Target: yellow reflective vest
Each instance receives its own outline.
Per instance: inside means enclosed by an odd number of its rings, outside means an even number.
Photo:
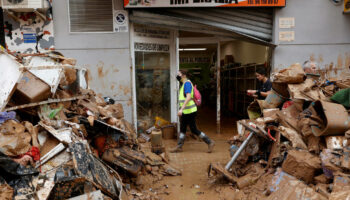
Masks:
[[[181,109],[186,99],[186,97],[184,95],[184,86],[186,82],[190,82],[192,86],[191,95],[191,99],[187,104],[183,111],[183,114],[189,114],[193,113],[197,111],[197,107],[194,101],[193,102],[194,94],[194,89],[192,84],[189,80],[184,83],[183,84],[180,89],[179,94],[179,101],[180,109]]]

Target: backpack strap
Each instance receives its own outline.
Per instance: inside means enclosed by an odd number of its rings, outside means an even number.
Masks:
[[[193,86],[192,82],[189,80],[188,80],[184,83],[183,83],[185,87],[185,83],[190,82],[192,87],[192,91],[194,89]],[[183,94],[186,99],[186,97],[185,91],[184,89],[184,94]],[[191,97],[191,99],[192,99],[192,98]]]

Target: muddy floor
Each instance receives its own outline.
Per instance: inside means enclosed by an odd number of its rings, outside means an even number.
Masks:
[[[230,199],[230,194],[234,193],[234,191],[226,182],[222,185],[214,184],[212,179],[208,179],[208,167],[210,163],[219,162],[223,164],[226,164],[230,158],[229,153],[229,145],[226,141],[235,134],[235,119],[224,119],[222,125],[222,132],[219,136],[216,132],[215,111],[207,110],[203,110],[207,117],[200,117],[197,122],[198,128],[207,134],[215,141],[216,145],[213,153],[207,153],[207,146],[205,143],[190,137],[188,137],[183,148],[184,151],[180,153],[169,153],[170,162],[182,171],[182,176],[165,176],[162,180],[155,183],[147,184],[147,180],[144,180],[144,189],[163,191],[158,196],[165,200],[194,200],[199,199],[203,200],[224,199]],[[163,140],[167,150],[168,150],[176,145],[176,140]],[[203,111],[199,114],[203,115]],[[159,188],[164,188],[160,190]]]

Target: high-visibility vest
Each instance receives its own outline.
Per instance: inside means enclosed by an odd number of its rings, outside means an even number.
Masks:
[[[194,101],[193,102],[194,93],[194,89],[192,84],[191,81],[186,81],[182,86],[180,89],[179,94],[179,99],[180,109],[181,109],[186,99],[186,97],[184,95],[184,86],[186,82],[190,82],[192,86],[191,95],[191,99],[187,104],[183,111],[183,114],[189,114],[193,113],[197,111],[197,107]]]

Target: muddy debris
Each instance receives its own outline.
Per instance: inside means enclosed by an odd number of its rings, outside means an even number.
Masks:
[[[0,56],[11,70],[17,73],[13,76],[4,77],[5,82],[11,82],[18,83],[2,89],[0,94],[5,94],[1,98],[0,109],[0,199],[37,199],[41,200],[70,199],[160,199],[159,194],[168,195],[168,186],[160,188],[152,188],[153,184],[167,176],[180,176],[181,172],[176,168],[176,164],[170,162],[167,152],[156,150],[157,154],[153,153],[150,149],[140,145],[138,136],[132,124],[124,118],[124,110],[122,104],[109,97],[104,97],[90,89],[86,73],[86,69],[76,66],[76,60],[50,53],[26,56],[20,55],[10,55],[1,51]],[[151,135],[145,135],[148,140],[144,141],[150,146]],[[162,142],[159,137],[153,141]],[[51,77],[46,78],[43,73]]]
[[[298,63],[291,66],[272,75],[273,90],[265,100],[256,100],[248,108],[249,119],[243,119],[237,122],[237,134],[229,140],[231,156],[235,157],[233,164],[229,166],[229,157],[227,165],[211,164],[209,173],[209,177],[213,179],[225,179],[227,184],[232,184],[232,191],[226,187],[224,188],[232,195],[228,198],[223,194],[221,199],[275,199],[281,200],[304,199],[345,199],[350,198],[349,192],[350,182],[349,154],[350,116],[348,112],[349,106],[350,88],[349,83],[350,77],[346,77],[342,80],[328,80],[317,74],[306,74]],[[254,140],[251,139],[244,149],[236,154],[250,134],[254,134]]]

